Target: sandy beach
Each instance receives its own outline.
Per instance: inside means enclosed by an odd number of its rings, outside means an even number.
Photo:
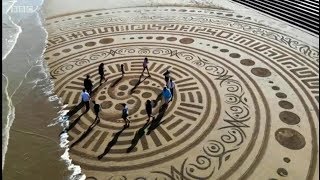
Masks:
[[[32,28],[32,18],[18,24],[24,27],[17,44],[8,58],[4,71],[12,80],[17,69],[12,68],[20,63],[19,72],[29,71],[26,65],[18,60],[25,56],[20,50],[31,46],[27,43],[41,36],[29,52],[44,61],[47,72],[43,72],[42,62],[36,63],[26,77],[21,89],[13,97],[15,116],[10,132],[9,145],[3,172],[5,179],[78,179],[97,180],[112,179],[116,180],[171,179],[314,179],[319,175],[318,139],[319,93],[316,89],[319,84],[319,37],[302,29],[227,0],[213,1],[162,0],[108,1],[97,0],[80,2],[73,0],[63,2],[48,0],[42,5],[43,29],[38,31]],[[84,78],[89,74],[94,86],[88,113],[80,105]],[[168,69],[175,84],[173,100],[166,106],[160,94],[166,83],[163,75]],[[125,126],[122,117],[122,103],[126,103],[129,109],[130,126]],[[154,120],[149,121],[144,107],[147,100],[152,100]],[[104,63],[106,82],[99,84],[98,65]],[[143,60],[146,56],[149,60],[148,68],[151,76],[141,75]],[[93,100],[101,106],[98,124],[93,109]],[[51,101],[41,88],[52,87]],[[29,84],[36,79],[42,79],[34,87]],[[64,116],[58,116],[63,104]],[[119,69],[123,64],[125,75]]]

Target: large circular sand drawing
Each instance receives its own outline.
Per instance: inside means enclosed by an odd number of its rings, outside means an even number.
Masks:
[[[319,54],[317,49],[286,35],[259,24],[253,18],[236,14],[229,10],[217,9],[206,10],[202,9],[175,7],[163,7],[159,8],[135,8],[92,11],[47,19],[47,28],[49,33],[48,44],[45,56],[49,66],[51,77],[55,83],[55,91],[71,111],[78,106],[85,76],[89,74],[94,84],[94,91],[92,99],[101,105],[100,122],[96,125],[92,106],[86,114],[84,108],[70,117],[71,128],[68,132],[70,143],[70,154],[74,163],[80,165],[88,179],[238,179],[276,179],[284,177],[291,179],[314,179],[318,173],[318,137],[318,104],[319,99],[318,62]],[[176,84],[174,98],[168,107],[162,106],[161,90],[165,85],[163,73],[167,70],[171,71],[171,76]],[[129,108],[130,127],[125,127],[121,115],[122,103],[126,103]],[[149,122],[145,110],[145,103],[148,99],[152,100],[154,107],[153,112],[155,119]],[[107,81],[99,86],[98,65],[104,63]],[[146,56],[149,60],[150,77],[145,73],[141,76],[143,60]],[[124,65],[125,75],[121,74],[120,65]]]

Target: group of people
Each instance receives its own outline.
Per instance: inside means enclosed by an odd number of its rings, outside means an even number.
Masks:
[[[174,93],[175,84],[171,77],[170,76],[170,72],[171,71],[167,70],[166,71],[163,75],[164,75],[165,85],[162,91],[162,96],[164,99],[166,105],[168,105],[168,103],[172,101]],[[84,78],[84,88],[81,94],[82,102],[85,104],[86,108],[86,112],[89,111],[90,107],[90,102],[91,96],[93,92],[93,84],[91,80],[89,75],[87,75],[85,80]],[[129,126],[130,122],[128,118],[129,114],[129,110],[127,104],[123,103],[122,106],[123,106],[122,113],[122,117],[125,122],[125,126]],[[100,63],[98,70],[100,77],[100,85],[101,87],[103,81],[106,82],[107,80],[105,77],[104,63]],[[152,114],[153,105],[151,100],[147,100],[145,109],[147,113],[148,117],[148,122],[152,116],[154,118]],[[95,121],[96,119],[99,123],[100,122],[99,113],[101,109],[101,106],[94,101],[92,101],[94,105],[94,111],[96,116]],[[149,74],[148,63],[149,63],[148,58],[145,58],[142,65],[143,65],[143,69],[140,78],[144,75],[145,70],[147,70],[148,76],[149,77],[151,77],[150,72]],[[122,75],[123,77],[125,73],[123,64],[121,64],[120,68]]]

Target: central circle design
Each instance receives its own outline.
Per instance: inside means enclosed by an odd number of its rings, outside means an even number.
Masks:
[[[118,138],[119,145],[115,144],[112,148],[118,150],[110,150],[106,156],[99,161],[106,162],[110,159],[124,163],[122,167],[131,168],[125,161],[133,162],[135,167],[142,165],[139,160],[146,158],[153,159],[155,162],[164,159],[152,155],[164,153],[167,156],[175,152],[182,152],[186,150],[199,142],[199,138],[202,134],[210,132],[214,126],[220,107],[219,103],[213,106],[210,98],[203,97],[213,97],[213,99],[218,99],[216,89],[212,81],[204,73],[199,70],[192,70],[191,65],[185,62],[175,61],[166,58],[150,57],[149,68],[151,78],[146,75],[141,76],[141,65],[143,56],[130,58],[130,60],[118,58],[114,61],[104,61],[105,67],[107,72],[120,66],[120,62],[127,68],[132,69],[123,76],[119,73],[110,74],[107,81],[101,86],[99,86],[94,96],[96,103],[101,104],[103,110],[101,111],[100,116],[101,121],[97,126],[114,135],[110,138]],[[173,100],[161,116],[161,112],[163,108],[162,89],[165,85],[163,73],[170,67],[173,67],[171,77],[175,80],[176,86]],[[123,106],[122,103],[127,103],[129,110],[130,128],[124,130],[127,133],[132,133],[136,135],[132,136],[121,136],[117,137],[115,134],[122,133],[124,122],[121,116]],[[148,118],[145,111],[145,104],[148,99],[152,101],[153,109],[154,121],[160,121],[153,127],[144,128]],[[76,149],[72,150],[85,155],[91,159],[96,159],[90,151],[83,151]],[[95,65],[89,65],[79,72],[85,76],[89,69],[93,69]],[[89,121],[93,122],[95,117],[93,113],[86,116]],[[106,146],[99,146],[96,152],[104,152]],[[132,146],[130,153],[125,152]],[[128,157],[123,159],[123,153]]]

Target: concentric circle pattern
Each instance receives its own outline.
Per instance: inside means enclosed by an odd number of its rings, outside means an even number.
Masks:
[[[251,17],[240,15],[228,10],[173,7],[146,8],[99,10],[47,19],[48,41],[45,57],[50,69],[50,74],[55,84],[55,91],[71,111],[79,104],[85,76],[89,74],[94,84],[92,99],[101,105],[100,122],[96,125],[92,102],[88,112],[83,108],[69,118],[71,126],[69,131],[70,153],[73,163],[80,165],[88,179],[132,179],[137,180],[148,179],[258,179],[277,179],[285,177],[289,179],[315,179],[318,174],[318,122],[319,82],[318,78],[319,54],[317,49],[268,27],[259,24]],[[165,82],[163,73],[169,70],[176,85],[172,102],[166,107],[161,95]],[[123,103],[127,103],[129,110],[130,127],[125,127],[121,116]],[[145,108],[146,100],[152,100],[154,118],[149,123]],[[99,80],[98,67],[100,63],[104,63],[106,81],[100,85]],[[143,58],[149,58],[149,78],[146,70],[141,77]],[[125,74],[120,73],[123,64]]]

